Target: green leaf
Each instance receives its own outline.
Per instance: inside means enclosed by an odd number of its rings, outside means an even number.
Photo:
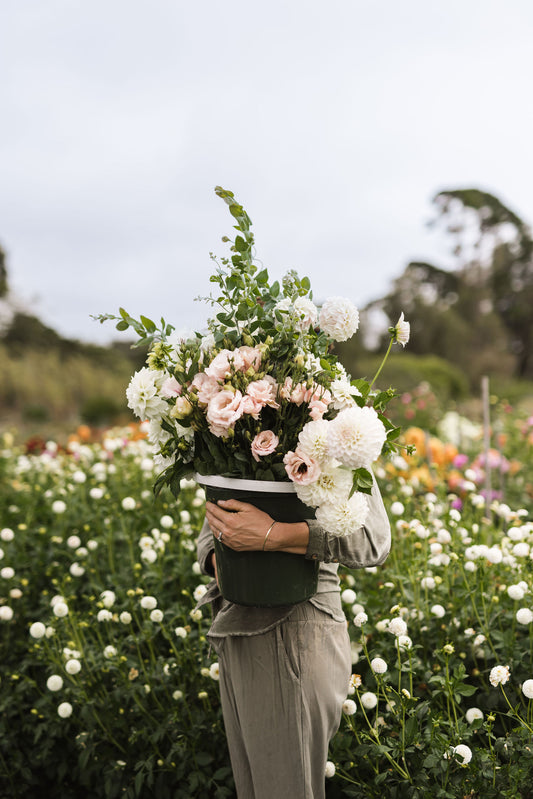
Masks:
[[[213,757],[210,753],[201,752],[196,755],[196,761],[199,766],[207,766],[213,761]]]
[[[242,253],[246,251],[248,247],[247,243],[246,242],[241,236],[237,236],[234,243],[235,247],[238,251]]]
[[[152,333],[156,330],[156,326],[154,322],[148,318],[142,315],[141,314],[140,319],[145,328],[148,332]]]
[[[366,380],[362,379],[356,379],[351,381],[351,384],[357,388],[360,392],[363,397],[366,398],[368,394],[369,390],[369,384]]]
[[[116,325],[116,329],[120,331],[124,331],[128,329],[129,327],[129,323],[124,320],[120,320]]]
[[[372,489],[373,483],[372,475],[366,468],[362,467],[353,471],[353,482],[350,497],[357,491],[363,493],[370,494]]]
[[[393,428],[387,432],[387,439],[390,440],[394,440],[398,438],[401,432],[401,428],[399,427],[395,427]]]

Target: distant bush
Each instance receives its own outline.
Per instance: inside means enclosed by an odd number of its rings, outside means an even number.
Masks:
[[[124,404],[120,404],[116,399],[105,396],[91,396],[82,405],[80,411],[80,416],[83,422],[92,425],[112,424],[125,410]]]
[[[399,393],[412,390],[414,386],[424,383],[428,383],[441,402],[463,399],[470,394],[469,381],[463,371],[447,361],[436,356],[419,356],[401,351],[392,354],[378,378],[377,386],[383,390],[394,384]],[[347,345],[339,348],[339,357],[349,373],[354,377],[364,377],[370,380],[377,370],[382,357],[369,354],[359,355],[354,358]]]
[[[23,416],[26,420],[30,420],[36,422],[41,422],[49,420],[49,412],[47,408],[40,404],[31,404],[24,407],[22,411]]]
[[[100,423],[109,415],[112,419],[125,409],[125,389],[135,368],[130,360],[121,353],[113,353],[107,363],[85,355],[64,356],[56,349],[40,350],[28,348],[23,351],[14,351],[4,343],[0,345],[0,409],[10,415],[37,422],[47,419],[73,424],[82,417],[93,424]]]

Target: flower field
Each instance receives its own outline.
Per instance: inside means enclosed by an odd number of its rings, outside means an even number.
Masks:
[[[62,447],[53,442],[16,448],[6,433],[0,447],[0,797],[150,797],[184,799],[234,796],[218,695],[218,665],[205,640],[210,619],[194,608],[207,583],[195,561],[195,538],[203,518],[203,491],[186,479],[176,500],[166,488],[155,499],[152,490],[156,471],[142,425],[109,430],[93,441],[87,428]],[[475,428],[462,423],[460,450],[450,427],[438,438],[411,427],[404,439],[417,447],[415,455],[382,459],[375,469],[393,525],[393,549],[385,566],[343,574],[343,599],[353,645],[353,676],[340,729],[332,744],[327,769],[327,797],[389,797],[393,799],[456,797],[524,799],[533,795],[533,479],[530,468],[533,446],[533,420],[505,408],[487,453]]]

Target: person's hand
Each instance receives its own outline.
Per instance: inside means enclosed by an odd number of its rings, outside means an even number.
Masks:
[[[229,500],[220,500],[217,504],[210,502],[206,502],[206,517],[214,536],[227,546],[235,550],[262,550],[266,534],[273,521],[269,515],[250,504],[231,499]]]

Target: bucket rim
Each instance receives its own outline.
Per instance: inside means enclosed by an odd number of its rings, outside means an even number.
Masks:
[[[281,493],[292,494],[296,492],[296,485],[288,481],[271,481],[248,479],[224,477],[220,475],[203,475],[195,473],[194,478],[198,484],[212,487],[223,488],[255,492],[276,493]]]

